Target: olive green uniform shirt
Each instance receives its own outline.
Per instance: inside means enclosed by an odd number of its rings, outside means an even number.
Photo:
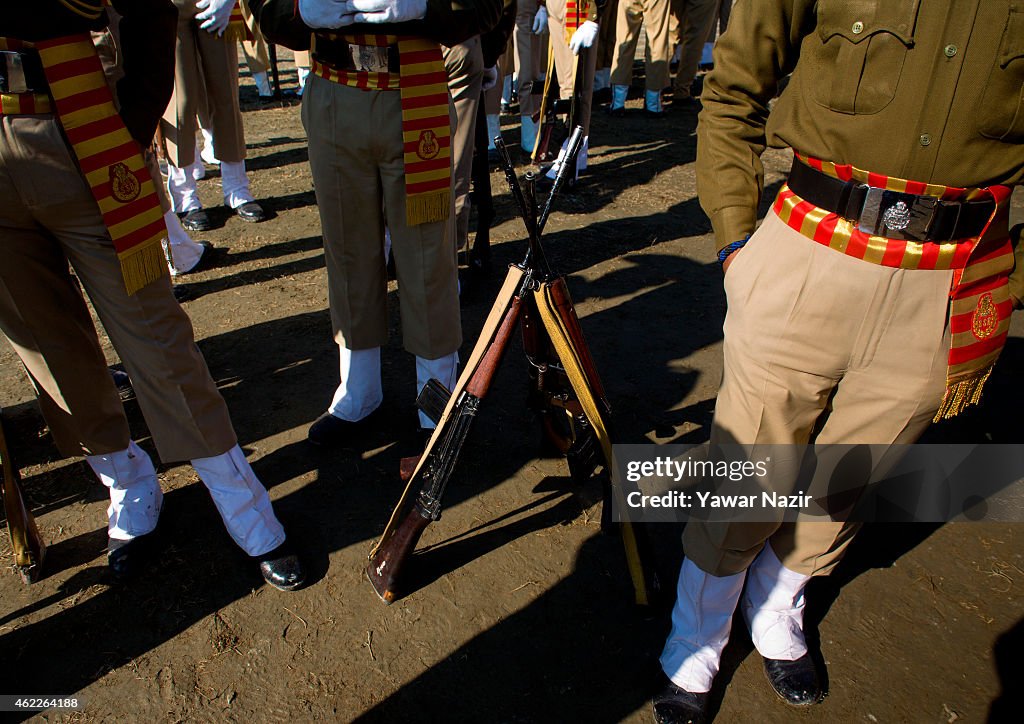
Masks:
[[[700,200],[712,222],[719,249],[754,231],[764,172],[759,156],[767,146],[790,147],[803,154],[898,178],[962,187],[1020,183],[1024,175],[1024,3],[1014,0],[736,0],[727,32],[720,38],[714,52],[715,68],[705,79],[698,133],[697,175]],[[769,112],[781,80],[792,72],[790,81]]]

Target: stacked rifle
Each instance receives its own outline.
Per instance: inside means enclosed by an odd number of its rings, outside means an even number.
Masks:
[[[39,532],[33,516],[25,504],[20,485],[20,476],[17,466],[13,463],[6,440],[2,412],[0,410],[0,464],[3,476],[3,499],[8,531],[17,569],[24,583],[32,583],[39,579],[46,550],[46,546]]]
[[[566,456],[573,480],[584,481],[601,465],[612,475],[612,446],[607,427],[611,409],[588,348],[563,276],[553,273],[540,240],[554,200],[572,168],[582,142],[582,128],[577,126],[569,138],[566,154],[542,210],[538,209],[533,180],[528,174],[525,194],[513,168],[509,155],[500,138],[495,139],[510,190],[522,213],[530,244],[522,264],[511,266],[454,390],[449,391],[435,379],[425,386],[416,404],[437,423],[422,456],[402,470],[407,484],[381,537],[370,553],[366,573],[376,593],[388,604],[401,594],[401,576],[426,526],[441,517],[442,498],[473,420],[520,322],[530,370],[530,406],[540,413],[546,440],[553,449]],[[642,542],[629,522],[619,524],[638,604],[648,604],[657,587],[656,577],[646,569],[639,553]],[[606,521],[611,497],[618,491],[606,482],[604,511]]]

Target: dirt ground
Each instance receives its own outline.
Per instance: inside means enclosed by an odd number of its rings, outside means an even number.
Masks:
[[[650,608],[635,607],[620,542],[599,532],[600,487],[571,485],[563,461],[539,458],[537,424],[525,407],[527,366],[517,341],[486,398],[451,486],[442,520],[429,527],[414,562],[413,593],[387,608],[362,576],[366,557],[401,489],[397,465],[415,425],[413,361],[399,346],[396,291],[392,289],[394,333],[384,356],[385,408],[393,425],[357,449],[317,450],[305,442],[307,426],[326,408],[337,380],[337,353],[330,337],[323,252],[298,105],[257,103],[252,83],[242,78],[252,191],[276,216],[262,225],[247,225],[221,209],[216,171],[201,183],[202,196],[223,226],[203,236],[221,249],[215,267],[186,278],[194,297],[185,304],[207,362],[232,411],[240,441],[290,531],[305,549],[313,582],[299,593],[281,593],[266,587],[227,536],[205,491],[187,465],[160,467],[165,496],[160,562],[137,581],[114,586],[105,571],[105,494],[81,459],[58,459],[19,363],[7,344],[0,351],[0,391],[29,500],[50,547],[45,579],[28,588],[6,567],[0,576],[0,646],[4,693],[78,695],[85,703],[81,712],[40,714],[45,721],[257,721],[646,722],[681,554],[678,526],[656,526],[651,532],[667,600]],[[1018,664],[1024,645],[1024,527],[1010,524],[868,525],[835,576],[814,581],[808,591],[808,631],[828,669],[829,697],[808,712],[789,709],[772,694],[742,624],[736,625],[714,693],[713,709],[719,722],[971,722],[1005,720],[1022,704]],[[581,187],[559,201],[546,238],[551,262],[565,273],[612,402],[619,442],[698,442],[706,439],[719,377],[724,296],[706,219],[694,193],[695,114],[674,110],[665,121],[645,119],[632,100],[630,117],[614,122],[595,112],[589,173]],[[929,433],[933,441],[1019,443],[1024,390],[1010,378],[1024,361],[1024,328],[1020,318],[981,409]],[[500,173],[496,172],[495,274],[463,306],[466,358],[508,263],[521,259],[525,237]],[[767,154],[769,198],[789,164],[786,153]],[[147,429],[134,401],[126,405],[136,440],[153,453]],[[282,82],[294,88],[294,68],[284,60]],[[11,561],[5,539],[0,560]]]

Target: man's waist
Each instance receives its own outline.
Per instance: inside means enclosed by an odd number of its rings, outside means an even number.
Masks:
[[[901,241],[942,243],[975,238],[983,231],[997,206],[989,194],[981,194],[978,200],[968,189],[949,189],[928,184],[902,181],[892,185],[887,177],[874,174],[850,174],[848,178],[840,178],[814,168],[811,164],[840,168],[830,164],[796,158],[786,184],[795,195],[817,207],[836,214],[850,222],[862,233]],[[894,185],[904,190],[893,189]],[[864,182],[858,176],[869,180]]]
[[[0,49],[0,93],[9,94],[46,94],[49,88],[39,55],[34,49],[23,48],[17,49]],[[11,47],[5,42],[2,47]]]
[[[352,73],[400,73],[400,58],[397,41],[386,45],[369,43],[364,44],[353,42],[340,36],[330,37],[317,35],[313,55],[314,59],[336,71]]]

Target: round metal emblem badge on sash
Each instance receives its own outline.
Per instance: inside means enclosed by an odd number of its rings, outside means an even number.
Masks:
[[[111,194],[114,199],[122,203],[127,203],[136,199],[141,191],[141,186],[139,181],[136,177],[124,163],[118,162],[109,167],[108,171],[110,180]]]
[[[440,149],[436,134],[430,130],[423,130],[420,134],[417,149],[417,154],[421,159],[428,160],[435,158],[438,154]]]
[[[998,325],[998,314],[990,292],[985,292],[979,299],[975,310],[972,317],[972,332],[975,337],[980,340],[985,340],[993,335]]]

